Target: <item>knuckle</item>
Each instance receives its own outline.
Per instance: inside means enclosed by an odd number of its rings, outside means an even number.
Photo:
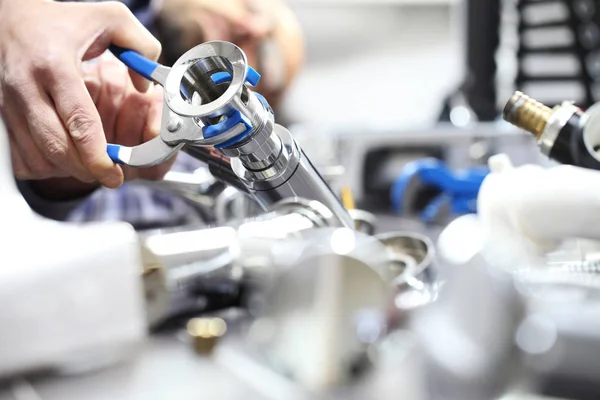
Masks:
[[[75,109],[70,115],[66,122],[66,126],[72,139],[80,144],[88,141],[101,129],[97,121],[96,121],[81,109]]]
[[[49,139],[46,143],[44,147],[44,151],[46,156],[51,162],[56,163],[61,163],[67,161],[67,149],[60,141],[53,139]]]
[[[22,88],[26,84],[28,79],[26,74],[24,70],[17,68],[11,68],[4,71],[3,76],[3,82],[10,88],[15,89]]]
[[[31,60],[31,66],[33,73],[43,78],[50,78],[54,68],[58,65],[56,60],[54,55],[50,52],[45,52],[39,53]]]
[[[105,88],[106,92],[111,100],[116,101],[125,95],[126,91],[125,82],[123,78],[123,83],[118,82],[114,80],[109,80],[104,83]]]

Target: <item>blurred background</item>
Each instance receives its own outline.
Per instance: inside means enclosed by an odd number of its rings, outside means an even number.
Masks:
[[[287,0],[303,26],[306,43],[306,64],[288,95],[284,109],[290,118],[326,124],[357,124],[367,127],[379,124],[407,128],[431,126],[439,120],[448,97],[462,89],[480,121],[493,121],[516,87],[547,103],[560,102],[565,97],[585,106],[598,99],[590,79],[597,78],[600,68],[597,48],[600,37],[597,24],[596,2],[587,0],[557,1],[477,0]]]
[[[465,27],[464,4],[456,0],[347,0],[291,0],[287,2],[296,13],[304,30],[307,50],[305,67],[290,90],[284,108],[286,115],[295,120],[313,122],[328,125],[359,125],[365,128],[384,125],[407,128],[431,126],[438,120],[445,97],[459,85],[465,73]]]

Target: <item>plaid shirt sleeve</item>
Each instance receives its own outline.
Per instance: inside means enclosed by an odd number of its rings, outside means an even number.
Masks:
[[[22,194],[32,209],[39,214],[50,219],[80,223],[100,221],[121,221],[131,223],[137,230],[151,229],[189,225],[201,225],[205,222],[195,208],[180,197],[173,194],[146,186],[134,183],[125,184],[121,187],[113,190],[101,188],[88,197],[61,202],[52,202],[39,197],[31,189],[28,182],[17,182]],[[204,165],[184,153],[180,153],[172,170],[191,173]]]

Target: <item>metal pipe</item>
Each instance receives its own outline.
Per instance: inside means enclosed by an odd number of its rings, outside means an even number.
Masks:
[[[256,136],[251,144],[264,150],[271,151],[262,158],[264,161],[270,160],[267,167],[261,170],[253,170],[244,155],[243,145],[234,150],[224,148],[224,153],[234,155],[237,151],[238,157],[231,159],[231,165],[234,172],[249,190],[253,193],[257,200],[266,207],[287,198],[299,197],[317,201],[329,208],[337,222],[336,226],[346,227],[352,229],[356,228],[352,218],[328,185],[292,137],[288,130],[279,125],[275,125],[273,131],[269,133],[263,133],[262,137]],[[263,143],[276,142],[280,141],[281,145],[259,145]],[[256,150],[251,150],[252,154],[257,154]]]

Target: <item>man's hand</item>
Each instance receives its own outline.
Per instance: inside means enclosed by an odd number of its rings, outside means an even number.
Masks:
[[[159,135],[164,97],[162,86],[152,86],[144,94],[136,90],[125,66],[110,53],[106,53],[98,59],[83,63],[83,76],[85,84],[101,118],[104,131],[108,142],[129,146],[134,146],[150,140]],[[52,200],[65,200],[80,197],[93,191],[98,185],[82,182],[74,178],[55,178],[32,182],[34,190],[45,199]],[[123,170],[126,180],[144,179],[149,180],[157,180],[162,178],[170,168],[175,160],[175,156],[168,161],[150,168],[136,168],[125,166]]]
[[[123,182],[123,171],[106,156],[106,139],[132,144],[141,140],[142,136],[119,136],[116,132],[138,128],[136,118],[116,117],[105,111],[118,103],[111,94],[103,94],[111,89],[101,87],[98,91],[98,110],[88,91],[82,75],[82,61],[98,57],[112,44],[135,50],[148,58],[156,60],[160,53],[160,45],[123,4],[115,2],[87,3],[58,3],[42,0],[0,0],[0,110],[8,128],[14,172],[19,179],[42,179],[54,177],[74,177],[83,182],[97,181],[110,188],[118,187]],[[133,91],[128,86],[128,93],[119,104],[122,110],[146,101],[149,95]],[[145,93],[149,84],[135,74],[131,77],[137,89]],[[103,112],[107,113],[104,118],[108,118],[105,133],[101,116]],[[109,105],[102,103],[115,101]]]
[[[126,67],[110,53],[105,53],[102,57],[92,62],[84,63],[83,67],[85,84],[98,110],[108,142],[128,146],[134,146],[148,141],[159,135],[164,101],[163,88],[158,85],[151,85],[148,91],[141,93],[135,89]],[[174,162],[175,156],[169,161],[150,168],[137,168],[125,166],[123,169],[126,181],[137,179],[156,180],[162,179]]]

